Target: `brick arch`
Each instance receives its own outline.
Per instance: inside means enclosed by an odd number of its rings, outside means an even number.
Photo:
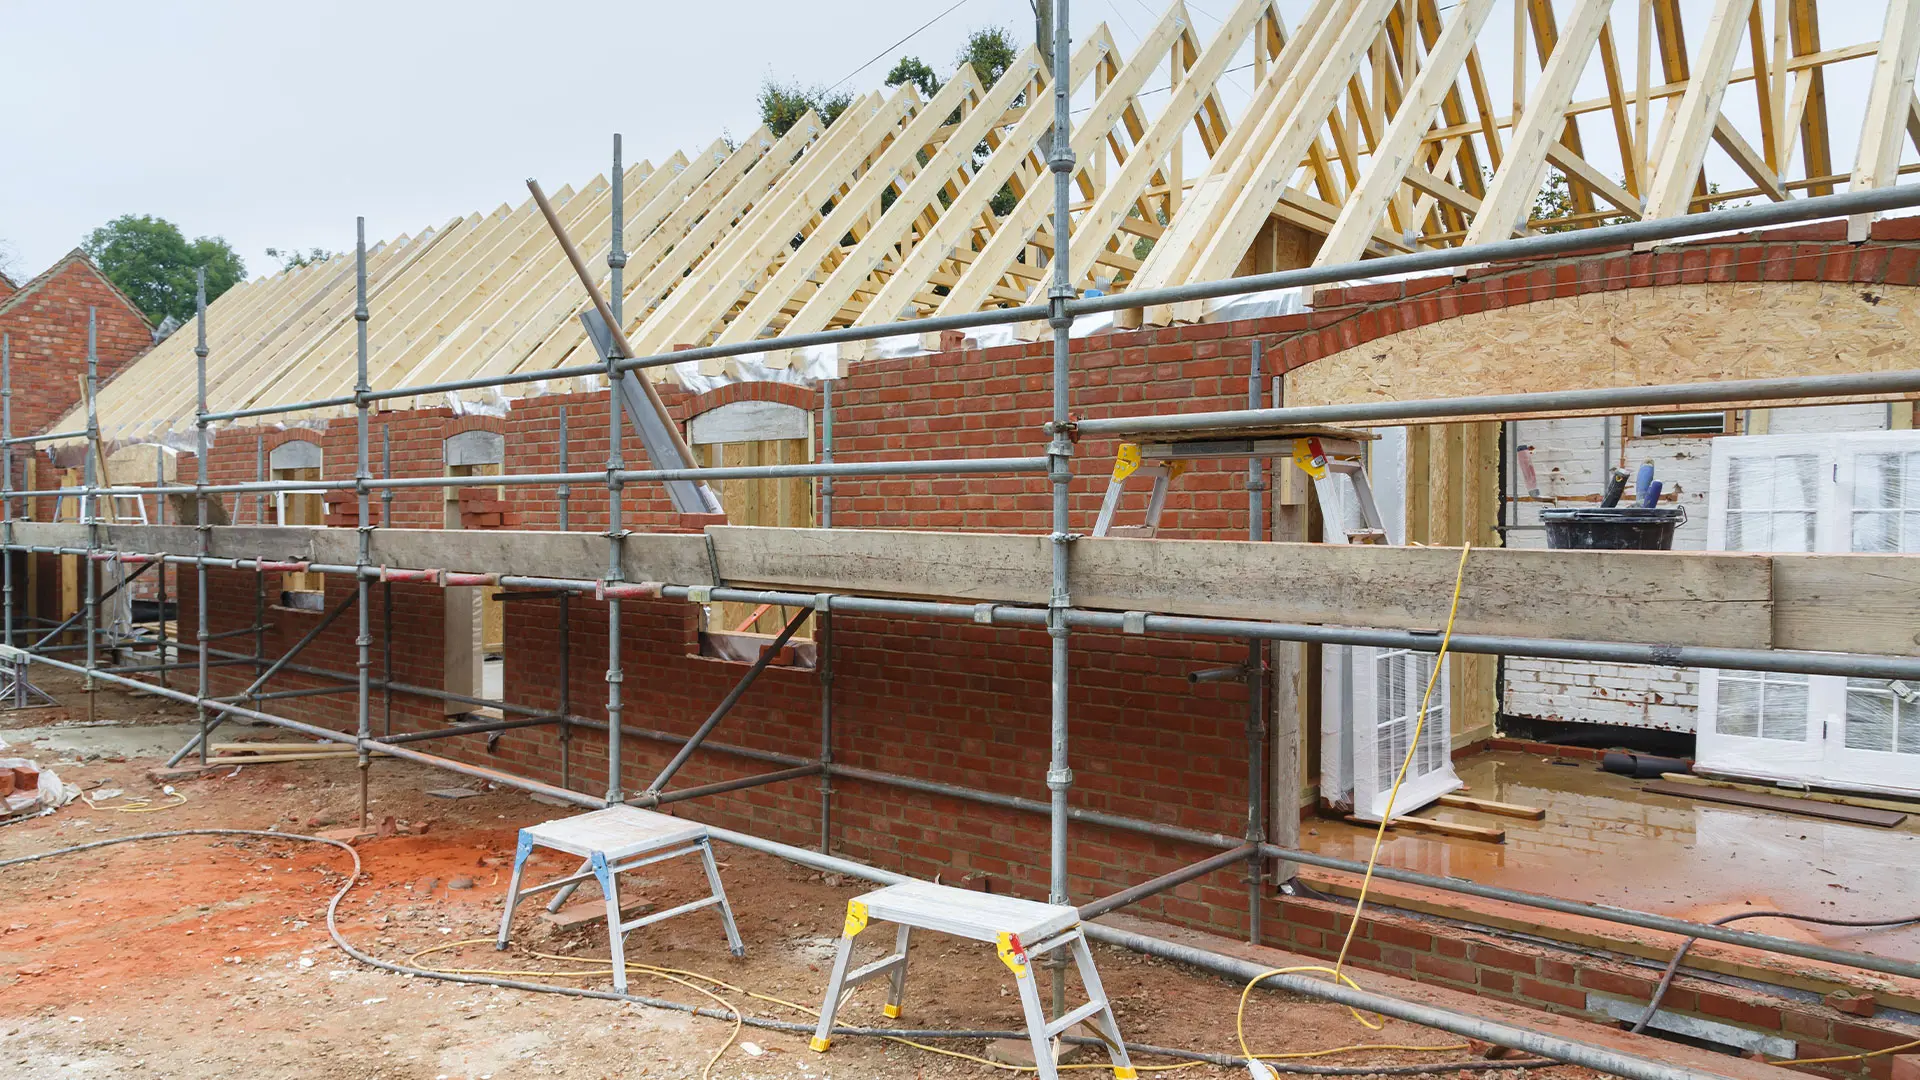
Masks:
[[[744,401],[770,401],[793,406],[811,412],[817,407],[818,392],[811,387],[781,382],[735,382],[684,399],[675,410],[683,421],[724,405]]]
[[[1728,237],[1643,252],[1610,248],[1557,259],[1486,266],[1460,279],[1447,276],[1329,290],[1316,297],[1317,323],[1276,341],[1290,405],[1417,398],[1884,370],[1904,366],[1920,341],[1920,218],[1879,222],[1866,244],[1847,244],[1844,221]]]

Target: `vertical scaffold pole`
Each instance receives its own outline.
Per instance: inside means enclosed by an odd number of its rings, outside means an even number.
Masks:
[[[168,592],[167,581],[168,567],[164,561],[156,568],[158,665],[158,681],[162,687],[169,687],[167,617]],[[163,526],[167,523],[167,498],[157,490],[166,486],[165,448],[155,445],[156,466],[155,479],[155,524]]]
[[[4,595],[4,643],[11,648],[14,643],[14,628],[13,545],[15,541],[13,523],[14,517],[11,400],[12,396],[10,335],[0,333],[0,474],[5,477],[0,483],[0,514],[4,523],[4,550],[0,550],[4,577],[0,590]]]
[[[1247,697],[1246,730],[1248,762],[1248,817],[1245,837],[1251,845],[1266,841],[1266,809],[1264,771],[1266,716],[1266,649],[1263,640],[1251,637],[1247,643],[1246,678]],[[1267,485],[1264,458],[1250,457],[1248,465],[1248,540],[1258,542],[1265,539],[1265,493]],[[1263,935],[1261,922],[1265,861],[1257,854],[1248,859],[1248,941],[1259,945]],[[1263,344],[1256,340],[1251,345],[1248,390],[1248,408],[1263,408]]]
[[[571,755],[572,731],[570,695],[570,638],[571,592],[563,591],[558,599],[558,646],[559,686],[557,710],[561,717],[559,731],[562,787],[571,790]],[[570,471],[568,407],[563,403],[558,408],[558,468],[563,474]],[[566,532],[570,527],[570,485],[562,484],[557,489],[559,531]]]
[[[830,770],[833,760],[833,640],[829,602],[823,597],[815,612],[817,665],[821,701],[820,758],[822,769],[819,781],[820,811],[820,852],[830,855],[832,838],[832,781]],[[833,379],[823,379],[820,384],[821,398],[821,462],[831,464],[834,459],[834,430]],[[828,474],[820,480],[820,527],[832,528],[834,478]]]
[[[360,782],[360,828],[367,829],[369,821],[370,757],[368,746],[371,740],[370,702],[371,634],[367,576],[371,562],[371,540],[374,527],[370,517],[369,375],[366,252],[364,217],[356,217],[356,304],[355,308],[357,359],[355,391],[356,403],[356,446],[355,481],[358,542],[355,575],[358,611],[357,658],[357,760]]]
[[[392,582],[382,580],[383,737],[392,735],[393,677],[393,635]],[[392,479],[391,436],[391,421],[382,424],[382,474],[385,479]],[[395,489],[388,487],[381,490],[382,512],[380,525],[384,528],[392,528],[392,507]]]
[[[607,534],[609,559],[607,581],[623,581],[623,553],[624,539],[621,471],[623,467],[621,408],[616,365],[618,347],[610,348],[606,357],[609,443],[607,457],[608,517]],[[623,801],[621,776],[622,720],[621,600],[609,597],[607,601],[608,632],[607,701],[608,742],[607,747],[607,803],[612,804]],[[623,179],[620,134],[614,134],[611,203],[612,216],[608,260],[611,276],[608,301],[616,330],[623,327],[623,287],[622,270],[626,257],[623,247]]]
[[[265,656],[266,616],[266,573],[256,567],[254,573],[253,659],[255,672],[259,671],[268,663]],[[264,444],[264,432],[256,433],[256,481],[264,482],[269,478],[268,453]],[[269,495],[263,492],[255,497],[256,524],[268,525],[267,507]],[[256,687],[249,701],[249,707],[258,710],[263,706]],[[236,498],[234,518],[238,518],[239,502]]]
[[[96,309],[90,305],[88,312],[85,395],[87,443],[85,456],[84,481],[86,492],[82,502],[87,530],[87,555],[82,567],[85,580],[86,688],[89,722],[96,718],[98,694],[93,672],[97,666],[98,608],[99,603],[97,563],[94,556],[99,547],[99,512],[97,488],[104,479],[98,475],[98,466],[101,462],[100,439],[95,402],[98,387]]]
[[[1076,161],[1071,147],[1069,2],[1056,0],[1052,71],[1054,110],[1048,165],[1054,180],[1052,283],[1049,290],[1049,324],[1053,332],[1052,405],[1048,450],[1052,506],[1052,583],[1047,624],[1051,643],[1050,754],[1047,782],[1050,796],[1050,903],[1068,904],[1068,801],[1073,779],[1068,752],[1069,647],[1067,617],[1070,600],[1068,590],[1071,462],[1070,419],[1070,329],[1073,321],[1065,306],[1075,293],[1069,270],[1070,179]],[[1056,1017],[1065,1011],[1065,956],[1056,954],[1057,962],[1051,965],[1053,1013]]]
[[[206,319],[205,270],[196,268],[196,409],[195,418],[196,440],[196,573],[197,661],[196,712],[200,729],[199,752],[201,764],[206,763],[210,741],[210,715],[205,705],[209,690],[209,631],[207,559],[210,553],[210,530],[207,486],[209,477],[208,454],[207,342]]]

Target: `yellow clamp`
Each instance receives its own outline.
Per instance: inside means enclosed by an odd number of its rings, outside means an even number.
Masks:
[[[809,1046],[812,1051],[822,1053],[827,1052],[830,1046],[830,1039],[816,1036],[810,1039]]]
[[[1133,443],[1119,444],[1112,476],[1113,481],[1123,481],[1141,467],[1142,461],[1138,445]]]
[[[1137,1074],[1135,1068],[1129,1066],[1127,1067],[1114,1067],[1113,1072],[1116,1080],[1136,1080]]]
[[[883,1004],[883,1015],[889,1019],[898,1019],[902,1014],[901,1006],[891,1003]]]
[[[843,936],[850,938],[855,937],[863,931],[868,921],[868,910],[865,904],[857,900],[849,900],[843,931]]]
[[[1013,973],[1018,978],[1026,977],[1028,973],[1027,958],[1025,950],[1016,935],[1010,932],[999,932],[997,939],[997,952],[1000,959]]]
[[[1293,445],[1292,458],[1293,463],[1315,480],[1325,479],[1329,472],[1324,455],[1314,453],[1314,440],[1296,440]]]

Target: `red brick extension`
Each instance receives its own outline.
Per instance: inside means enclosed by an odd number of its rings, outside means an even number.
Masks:
[[[1307,315],[1101,335],[1074,342],[1072,398],[1078,417],[1242,406],[1253,339],[1288,369],[1414,325],[1505,306],[1596,291],[1712,281],[1818,281],[1920,286],[1920,219],[1880,223],[1867,245],[1847,246],[1839,224],[1725,238],[1643,254],[1613,249],[1539,263],[1490,266],[1467,276],[1337,290]],[[1045,635],[969,624],[924,624],[842,615],[834,617],[836,758],[841,763],[1038,798],[1044,797],[1048,659]],[[1186,672],[1241,660],[1239,644],[1084,633],[1073,636],[1072,719],[1075,805],[1224,833],[1240,833],[1246,797],[1241,691],[1225,684],[1188,685]],[[836,388],[836,455],[842,459],[1036,453],[1048,407],[1049,343],[862,362]],[[840,779],[835,785],[836,852],[921,876],[987,875],[998,890],[1045,893],[1045,819]],[[1364,922],[1353,954],[1361,965],[1583,1014],[1588,990],[1644,1000],[1652,984],[1619,961],[1506,941],[1386,912]],[[1050,524],[1044,477],[846,478],[836,481],[836,526],[1043,532]],[[674,602],[628,602],[623,608],[628,722],[673,732],[689,732],[736,679],[741,666],[696,656],[693,608]],[[1800,1040],[1801,1053],[1876,1049],[1920,1035],[1885,1020],[1870,1025],[1818,1002],[1681,979],[1670,1006]],[[717,741],[803,756],[816,753],[820,686],[809,671],[771,669],[717,732]],[[504,420],[508,473],[558,470],[557,410],[569,409],[571,467],[592,470],[606,458],[605,398],[548,396],[518,403]],[[1076,826],[1070,864],[1075,896],[1102,895],[1207,854],[1188,846]],[[557,605],[533,601],[507,605],[507,697],[546,708],[559,702]],[[1167,536],[1244,538],[1247,525],[1243,467],[1217,462],[1183,478],[1167,503]],[[801,844],[816,838],[818,787],[810,779],[703,801],[701,819]],[[393,586],[394,678],[433,686],[441,679],[442,595],[433,587]],[[443,440],[472,421],[434,408],[375,417],[376,469],[383,428],[390,434],[394,476],[441,476]],[[1246,897],[1238,873],[1221,873],[1141,905],[1142,914],[1243,935]],[[574,602],[570,698],[577,712],[602,716],[606,611],[597,603]],[[1337,950],[1344,909],[1273,897],[1264,912],[1269,942],[1322,956]],[[506,732],[490,753],[478,739],[436,750],[558,783],[556,732],[536,728]],[[697,397],[662,387],[678,419],[739,398],[766,397],[813,409],[813,391],[784,385],[738,384]],[[1096,510],[1114,446],[1090,440],[1079,446],[1072,514],[1084,528]],[[253,575],[213,573],[213,630],[243,625],[252,613]],[[657,532],[693,526],[644,484],[626,491],[626,527]],[[222,432],[209,465],[215,481],[253,479],[257,435]],[[392,525],[438,528],[444,496],[438,488],[396,492]],[[557,526],[554,490],[510,487],[505,500],[529,529]],[[339,624],[301,659],[342,672],[354,667],[353,629]],[[584,732],[573,749],[575,788],[605,789],[601,737]],[[334,421],[322,436],[327,476],[352,475],[353,422]],[[732,756],[699,755],[678,782],[691,785],[764,769]],[[283,702],[298,718],[349,727],[351,703],[334,696]],[[605,529],[605,492],[577,485],[570,506],[574,531]],[[316,614],[275,609],[266,649],[278,654],[310,627]],[[439,702],[393,698],[395,731],[443,724]],[[648,779],[671,747],[627,740],[627,787]],[[1844,1072],[1886,1078],[1892,1061],[1881,1057]],[[216,669],[216,692],[237,688],[243,669]],[[337,575],[325,583],[334,603],[351,587]],[[251,523],[254,500],[242,497],[233,517]],[[636,441],[623,448],[629,463],[646,460]]]

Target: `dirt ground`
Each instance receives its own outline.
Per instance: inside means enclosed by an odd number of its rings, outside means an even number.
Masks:
[[[697,1077],[732,1033],[733,1023],[634,1004],[454,983],[375,970],[343,954],[326,935],[325,907],[351,865],[338,849],[283,839],[193,837],[133,843],[0,870],[0,1071],[11,1078],[259,1076],[483,1080],[490,1077]],[[449,800],[425,792],[461,786],[462,777],[407,763],[381,762],[374,769],[372,817],[394,817],[408,832],[359,844],[365,873],[341,906],[341,932],[361,949],[390,961],[519,972],[577,967],[533,953],[605,959],[604,923],[562,932],[523,905],[509,953],[480,941],[495,934],[518,827],[567,813],[508,790]],[[216,827],[312,832],[355,823],[358,786],[351,759],[253,766],[178,784],[169,799],[145,775],[178,740],[191,711],[150,697],[101,690],[93,728],[76,681],[53,675],[42,682],[67,708],[0,714],[0,739],[92,794],[51,815],[0,828],[0,859],[137,832]],[[709,984],[708,989],[755,1016],[807,1022],[822,993],[846,901],[866,886],[724,845],[717,853],[749,955],[731,959],[714,914],[702,911],[637,931],[627,941],[629,960],[700,973],[798,1006],[797,1010]],[[1096,946],[1096,959],[1129,1041],[1233,1053],[1237,986],[1137,955]],[[841,1037],[826,1056],[809,1052],[803,1035],[746,1028],[717,1060],[712,1076],[753,1078],[989,1076],[997,1069],[881,1040]],[[923,933],[913,943],[904,1025],[932,1028],[1007,1029],[1020,1025],[1010,977],[987,946]],[[1249,1039],[1258,1051],[1311,1050],[1367,1042],[1444,1045],[1449,1035],[1396,1022],[1369,1033],[1340,1008],[1260,992],[1246,1013]],[[684,858],[637,871],[623,897],[665,907],[705,893],[699,866]],[[863,985],[840,1017],[846,1023],[880,1025],[884,983]],[[1458,1060],[1466,1055],[1372,1051],[1324,1059],[1326,1065]],[[689,987],[634,971],[631,992],[711,1005]],[[283,739],[275,728],[234,727],[222,739]],[[605,971],[553,982],[611,989]],[[557,853],[532,863],[542,874],[574,868]],[[1246,1074],[1206,1064],[1180,1073],[1200,1078]],[[979,1055],[983,1040],[941,1042],[942,1047]],[[878,952],[891,934],[866,934],[863,954]],[[1558,1068],[1554,1080],[1585,1080],[1584,1070]],[[573,901],[598,910],[596,889]]]

